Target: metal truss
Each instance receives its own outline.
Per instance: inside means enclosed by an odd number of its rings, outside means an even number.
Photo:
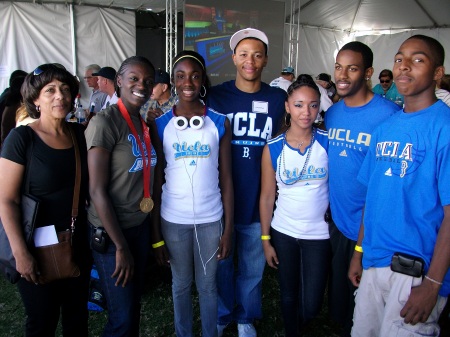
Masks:
[[[178,10],[177,7],[177,0],[166,0],[166,70],[170,72],[172,68],[172,62],[173,58],[177,53],[177,26],[178,28],[177,15]]]

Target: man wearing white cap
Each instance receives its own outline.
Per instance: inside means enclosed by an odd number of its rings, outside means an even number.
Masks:
[[[271,82],[270,81],[270,86],[275,87],[281,88],[287,92],[287,90],[292,83],[295,77],[295,73],[294,68],[290,67],[286,67],[282,69],[281,76],[275,79]]]
[[[261,287],[265,261],[261,240],[261,231],[259,215],[259,201],[261,170],[261,160],[264,144],[276,133],[283,115],[286,92],[278,88],[274,88],[261,81],[261,74],[268,61],[268,38],[263,32],[252,28],[246,28],[235,33],[230,40],[230,46],[233,51],[232,59],[236,68],[236,79],[211,88],[208,99],[208,106],[228,116],[231,122],[233,133],[232,138],[233,174],[235,209],[235,220],[232,243],[238,254],[238,266],[235,274],[233,251],[227,259],[219,261],[218,270],[218,337],[222,336],[224,328],[234,320],[238,323],[239,337],[255,337],[257,333],[253,325],[253,320],[262,318],[261,300]]]

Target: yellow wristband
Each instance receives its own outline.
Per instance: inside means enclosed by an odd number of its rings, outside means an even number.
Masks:
[[[261,240],[270,240],[271,238],[271,236],[269,235],[261,235]]]
[[[166,244],[165,243],[163,239],[162,241],[160,241],[156,243],[152,244],[152,248],[154,248],[154,249],[162,246]]]
[[[363,248],[360,246],[356,245],[355,247],[355,251],[362,253],[363,253]]]

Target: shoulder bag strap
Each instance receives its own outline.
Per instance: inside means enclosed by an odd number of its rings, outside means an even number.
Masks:
[[[26,148],[27,146],[26,155],[25,175],[25,179],[23,182],[23,188],[24,194],[29,194],[29,190],[31,166],[32,156],[34,145],[34,137],[32,128],[29,126],[25,126],[27,131],[28,137],[29,138],[25,141],[27,142]]]
[[[80,192],[81,176],[81,171],[80,154],[77,140],[73,129],[69,124],[69,129],[73,143],[75,152],[76,172],[74,188],[74,193],[72,207],[72,212],[71,231],[73,236],[75,229],[75,222],[78,215],[79,196]]]

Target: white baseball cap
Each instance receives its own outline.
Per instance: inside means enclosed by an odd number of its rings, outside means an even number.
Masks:
[[[230,47],[233,52],[241,40],[242,40],[246,38],[254,38],[258,39],[267,45],[267,49],[269,45],[268,40],[266,34],[259,30],[252,28],[247,28],[240,30],[233,34],[230,40]]]

